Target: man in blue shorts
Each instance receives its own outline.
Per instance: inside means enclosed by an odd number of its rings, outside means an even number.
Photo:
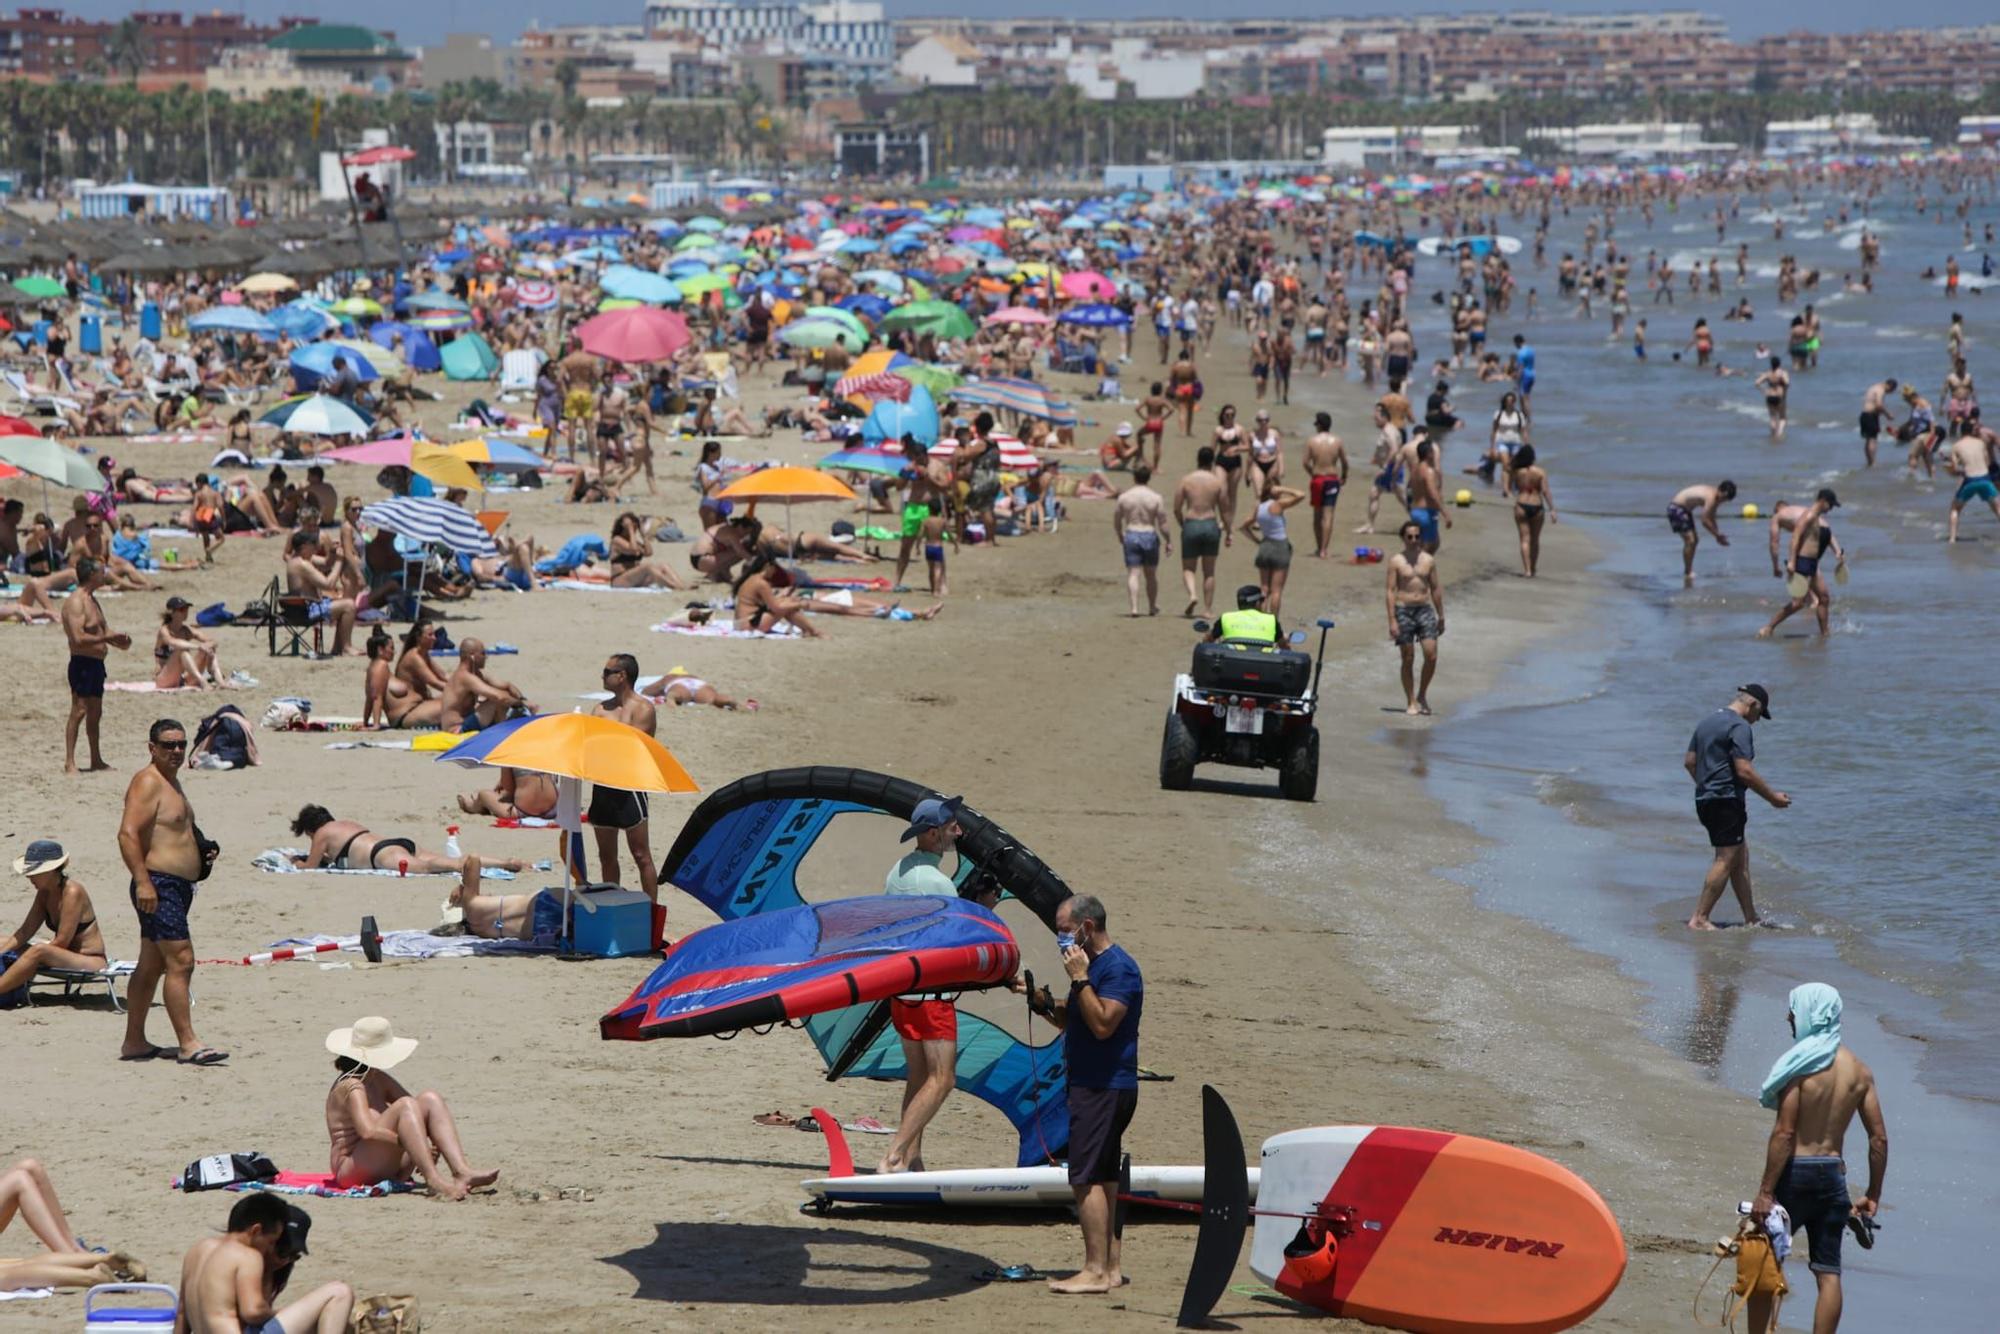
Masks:
[[[1518,369],[1517,390],[1525,410],[1536,381],[1536,352],[1532,345],[1527,344],[1523,335],[1517,334],[1512,337]]]

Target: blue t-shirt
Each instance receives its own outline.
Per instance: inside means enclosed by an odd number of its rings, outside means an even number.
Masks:
[[[1524,344],[1518,351],[1517,356],[1521,377],[1525,379],[1534,379],[1536,371],[1535,348],[1530,344]]]
[[[1750,723],[1733,709],[1723,708],[1710,713],[1696,728],[1687,747],[1696,755],[1696,801],[1741,799],[1743,787],[1733,767],[1736,759],[1754,760],[1754,741]]]
[[[1091,960],[1087,981],[1101,1000],[1121,1002],[1128,1007],[1118,1026],[1108,1038],[1098,1038],[1081,1018],[1077,993],[1080,984],[1073,984],[1068,1002],[1069,1016],[1065,1031],[1065,1054],[1070,1085],[1098,1089],[1137,1089],[1138,1034],[1143,1004],[1143,981],[1135,961],[1120,947],[1114,944]]]

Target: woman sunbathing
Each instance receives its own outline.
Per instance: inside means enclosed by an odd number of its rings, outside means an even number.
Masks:
[[[295,835],[311,837],[310,849],[293,859],[304,869],[367,870],[395,870],[407,874],[460,874],[469,859],[419,850],[412,839],[376,835],[356,821],[335,819],[325,807],[310,803],[302,808],[290,827]],[[525,869],[528,863],[514,858],[492,863],[515,873]]]
[[[0,995],[24,986],[44,967],[96,972],[107,966],[107,951],[91,900],[83,885],[63,873],[69,857],[59,843],[45,838],[31,841],[14,867],[30,881],[35,895],[19,928],[11,935],[0,939],[0,953],[17,952],[18,960],[0,973]],[[45,927],[52,933],[51,940],[37,942],[34,935]]]
[[[17,1216],[25,1220],[29,1228],[49,1250],[47,1255],[29,1259],[0,1259],[0,1292],[57,1287],[85,1288],[113,1282],[143,1282],[147,1276],[147,1266],[123,1252],[99,1253],[88,1251],[77,1239],[41,1162],[24,1157],[0,1174],[0,1231]]]
[[[127,467],[118,474],[116,482],[121,501],[144,503],[190,503],[194,497],[194,488],[190,482],[180,479],[149,479],[139,475],[136,469]]]
[[[336,1187],[347,1188],[420,1177],[437,1197],[462,1201],[472,1189],[492,1184],[501,1174],[471,1169],[463,1154],[456,1124],[441,1096],[432,1090],[414,1095],[386,1072],[414,1052],[416,1041],[396,1038],[387,1020],[372,1016],[328,1035],[325,1044],[339,1072],[325,1099],[325,1119],[330,1141],[330,1167]]]
[[[703,679],[681,671],[675,670],[641,688],[640,693],[648,697],[677,705],[705,705],[732,710],[738,707],[737,702]]]
[[[558,798],[556,783],[553,778],[540,772],[503,767],[496,786],[470,794],[460,794],[457,799],[460,809],[467,814],[485,814],[505,819],[546,818],[555,811]]]
[[[682,590],[686,585],[679,575],[663,562],[652,559],[653,545],[641,516],[628,512],[619,516],[612,527],[610,545],[611,587],[665,587]]]
[[[808,532],[788,533],[782,529],[767,527],[762,530],[759,546],[767,555],[795,560],[813,559],[855,564],[874,563],[878,557],[845,544],[830,536]]]
[[[206,689],[215,687],[220,679],[217,642],[188,622],[189,601],[176,595],[169,598],[156,635],[154,654],[157,670],[154,684],[161,689],[195,688]]]

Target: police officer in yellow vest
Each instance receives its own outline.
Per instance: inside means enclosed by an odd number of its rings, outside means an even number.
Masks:
[[[1212,627],[1208,637],[1211,641],[1232,640],[1274,645],[1279,642],[1280,628],[1276,617],[1263,610],[1264,593],[1255,585],[1243,585],[1237,591],[1237,609],[1223,614]]]

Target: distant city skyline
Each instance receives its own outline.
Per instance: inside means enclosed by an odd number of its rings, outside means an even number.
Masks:
[[[1590,0],[1533,0],[1521,5],[1504,5],[1491,0],[1432,0],[1400,8],[1373,0],[1330,4],[1325,0],[1249,0],[1237,16],[1300,19],[1480,12],[1523,9],[1572,14],[1690,9],[1721,16],[1736,39],[1799,29],[1842,32],[1887,27],[1961,26],[2000,21],[1990,6],[1970,0],[1907,0],[1888,11],[1869,0],[1821,0],[1808,9],[1733,0],[1724,3],[1644,5],[1594,3]],[[638,22],[644,14],[644,0],[572,0],[556,9],[538,0],[446,0],[412,9],[396,0],[350,0],[321,19],[393,31],[401,43],[414,46],[440,41],[448,32],[482,32],[508,42],[538,19],[540,24]],[[931,16],[1121,18],[1217,18],[1213,7],[1177,6],[1159,0],[883,0],[892,19]],[[268,24],[285,15],[314,13],[318,6],[298,0],[238,0],[234,3],[108,0],[43,0],[44,4],[87,19],[121,18],[141,8],[194,14],[216,9]],[[0,12],[13,14],[21,5],[0,0]]]

